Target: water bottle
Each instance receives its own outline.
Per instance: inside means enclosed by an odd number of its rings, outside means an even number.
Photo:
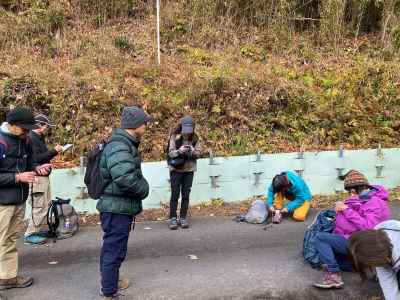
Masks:
[[[69,231],[71,227],[71,225],[70,218],[65,218],[64,225],[64,227],[63,225],[65,231]]]

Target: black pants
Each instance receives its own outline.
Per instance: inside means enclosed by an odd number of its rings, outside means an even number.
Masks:
[[[189,205],[189,198],[193,181],[194,176],[194,172],[182,172],[170,171],[171,189],[170,212],[170,218],[177,218],[177,211],[178,201],[181,193],[181,201],[180,218],[186,218]]]
[[[119,270],[122,263],[125,259],[127,252],[127,246],[130,232],[135,224],[135,220],[133,216],[109,213],[101,213],[100,216],[102,228],[104,232],[103,241],[103,245],[101,251],[100,262],[101,282],[103,294],[108,297],[114,295],[118,290]]]

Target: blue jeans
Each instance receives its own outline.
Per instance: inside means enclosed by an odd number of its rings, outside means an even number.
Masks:
[[[101,213],[100,215],[101,225],[104,232],[102,250],[101,248],[100,265],[102,292],[107,298],[118,292],[119,269],[127,254],[127,246],[130,232],[134,223],[134,217],[129,215],[116,214],[110,213]]]
[[[347,259],[347,247],[348,241],[343,237],[339,235],[330,233],[321,232],[316,235],[315,243],[315,247],[319,254],[321,260],[324,265],[326,265],[328,271],[334,273],[341,271],[339,270],[348,271],[352,271],[352,266],[351,262]]]

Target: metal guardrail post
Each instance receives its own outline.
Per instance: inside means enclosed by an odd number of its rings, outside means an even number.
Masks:
[[[87,157],[85,156],[81,156],[80,159],[80,174],[84,175],[83,174],[85,173],[85,169],[87,164]]]
[[[342,144],[341,144],[339,148],[338,155],[339,158],[343,158],[344,156],[344,148]]]

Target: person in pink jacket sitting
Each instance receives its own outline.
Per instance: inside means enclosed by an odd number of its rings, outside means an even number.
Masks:
[[[342,288],[344,284],[341,276],[340,271],[352,271],[352,265],[348,257],[348,253],[347,246],[350,235],[356,232],[364,230],[372,229],[378,224],[390,218],[390,211],[388,201],[388,193],[383,186],[374,185],[370,185],[368,181],[364,175],[357,171],[352,170],[344,176],[344,188],[352,195],[345,201],[337,202],[335,207],[336,213],[335,227],[332,233],[328,233],[322,232],[317,234],[315,241],[315,247],[323,264],[324,273],[321,282],[315,283],[315,287],[327,289],[334,288]]]

